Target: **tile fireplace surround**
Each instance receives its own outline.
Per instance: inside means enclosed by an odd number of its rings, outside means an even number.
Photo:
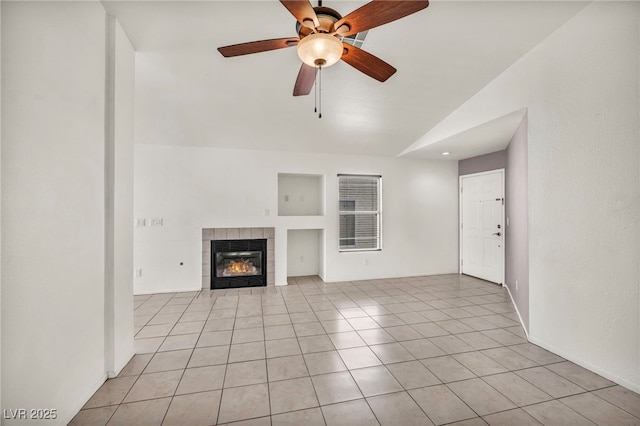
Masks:
[[[202,228],[202,289],[210,289],[211,283],[211,241],[216,240],[264,239],[267,239],[267,286],[275,285],[275,228]]]

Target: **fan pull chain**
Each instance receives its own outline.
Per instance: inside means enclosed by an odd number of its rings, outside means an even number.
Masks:
[[[319,89],[318,87],[319,93],[318,100],[319,106],[318,110],[319,114],[319,118],[322,118],[322,70],[322,66],[319,66]]]
[[[318,71],[316,68],[314,83],[315,94],[314,105],[314,113],[317,113],[318,107],[317,109],[318,101],[318,88],[317,81]]]

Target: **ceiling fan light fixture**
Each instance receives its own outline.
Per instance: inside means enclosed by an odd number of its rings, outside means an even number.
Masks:
[[[327,67],[333,65],[341,59],[344,49],[342,43],[337,37],[323,33],[315,33],[302,38],[297,45],[297,50],[299,58],[306,64],[315,67]]]

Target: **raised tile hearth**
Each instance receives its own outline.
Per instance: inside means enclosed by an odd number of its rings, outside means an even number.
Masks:
[[[211,288],[211,241],[226,240],[266,239],[267,245],[267,258],[266,262],[267,268],[267,285],[275,285],[275,228],[203,228],[202,233],[202,288],[207,290]]]

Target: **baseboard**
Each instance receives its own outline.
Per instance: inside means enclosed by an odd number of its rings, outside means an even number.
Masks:
[[[425,277],[432,277],[444,275],[461,275],[457,269],[453,271],[428,271],[400,274],[387,274],[383,275],[373,272],[369,275],[357,276],[358,277],[350,276],[342,276],[344,275],[334,276],[328,275],[327,279],[323,278],[324,283],[337,283],[353,281],[362,281],[377,280],[396,279]]]
[[[616,376],[616,375],[602,369],[563,351],[534,337],[530,336],[528,331],[523,322],[519,311],[509,287],[504,285],[510,297],[521,324],[529,342],[545,349],[571,362],[595,373],[603,377],[620,385],[637,393],[640,393],[640,383],[635,383],[631,382],[625,378]]]
[[[640,393],[640,383],[634,383],[623,377],[618,377],[618,376],[600,368],[584,360],[577,358],[570,354],[534,337],[529,337],[530,342],[564,358],[605,378],[620,385],[637,393]]]
[[[523,321],[517,305],[514,299],[509,287],[508,286],[503,284],[504,285],[502,286],[506,288],[511,300],[516,312],[523,329],[527,337],[528,340],[529,338],[529,333]]]
[[[137,291],[134,290],[133,296],[143,295],[159,294],[170,293],[193,292],[198,292],[203,290],[201,286],[196,288],[191,288],[169,289],[149,290]]]
[[[72,406],[68,413],[64,413],[59,411],[58,414],[59,424],[69,424],[76,415],[108,378],[106,372],[85,394],[85,396],[77,403]]]
[[[123,358],[123,362],[119,363],[121,364],[117,366],[116,367],[115,371],[108,371],[107,373],[107,377],[109,378],[113,378],[117,377],[124,368],[133,357],[135,354],[135,348],[133,345],[127,355]]]
[[[135,354],[135,349],[133,346],[130,351],[128,356],[124,358],[122,363],[117,367],[115,371],[110,371],[105,373],[96,384],[89,389],[91,390],[84,395],[86,395],[82,400],[83,402],[74,405],[73,409],[71,410],[71,414],[63,415],[59,412],[59,419],[63,420],[62,424],[68,424],[77,414],[87,402],[104,383],[108,379],[116,377],[128,363],[132,359]]]

